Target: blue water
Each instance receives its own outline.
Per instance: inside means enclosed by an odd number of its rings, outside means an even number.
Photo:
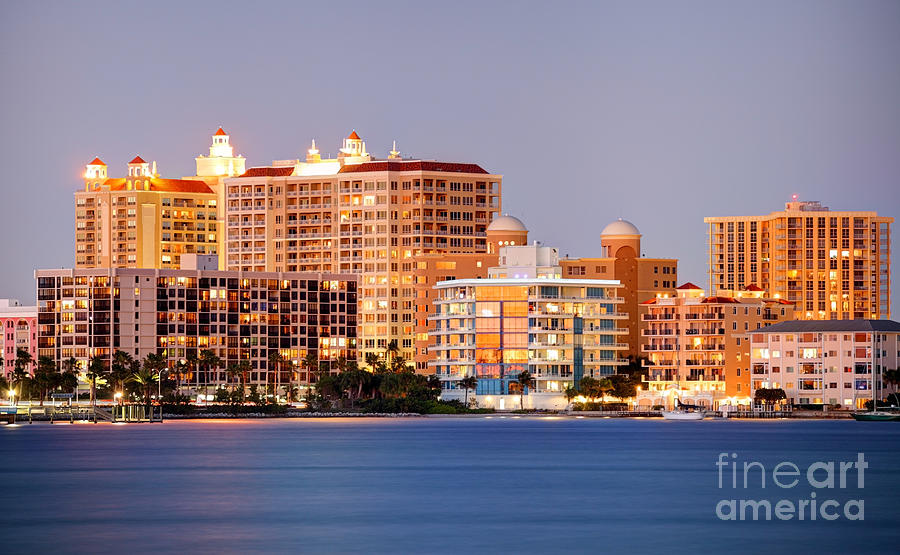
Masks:
[[[482,417],[462,418],[170,421],[162,425],[38,424],[0,428],[0,553],[302,552],[385,553],[688,553],[896,553],[900,534],[900,424],[841,421],[742,421],[668,422],[656,420]],[[861,451],[869,464],[863,489],[857,488],[855,471],[849,472],[846,490],[817,490],[818,500],[864,499],[864,520],[721,521],[714,511],[720,499],[808,499],[812,490],[803,477],[795,489],[758,488],[758,471],[749,490],[731,490],[730,474],[723,474],[725,489],[719,489],[715,463],[720,452],[738,453],[738,461],[757,460],[771,471],[779,461],[792,461],[803,470],[814,461],[853,461]]]

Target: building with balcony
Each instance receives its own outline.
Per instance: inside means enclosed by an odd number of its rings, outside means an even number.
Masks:
[[[0,329],[3,335],[0,345],[2,349],[0,356],[2,360],[2,373],[8,377],[14,370],[18,348],[27,349],[36,363],[37,359],[37,306],[24,306],[16,299],[0,299]]]
[[[323,157],[314,141],[304,159],[276,160],[268,167],[252,167],[240,176],[225,179],[227,234],[226,268],[233,271],[293,272],[298,271],[354,273],[360,276],[360,354],[371,352],[382,354],[391,340],[396,340],[402,357],[410,361],[414,360],[416,339],[415,256],[434,254],[474,254],[487,252],[486,228],[500,209],[502,176],[489,173],[477,164],[404,159],[394,145],[387,159],[376,160],[368,151],[365,143],[355,131],[345,138],[336,158]]]
[[[763,216],[708,217],[704,219],[708,227],[709,287],[714,296],[722,289],[736,290],[755,285],[764,289],[768,297],[786,299],[795,303],[797,319],[890,319],[891,217],[880,216],[874,211],[832,211],[818,202],[799,201],[795,195],[782,211]]]
[[[506,214],[495,217],[486,230],[487,252],[479,253],[433,253],[414,256],[414,274],[416,311],[415,368],[418,373],[430,373],[434,368],[429,369],[428,361],[434,359],[434,351],[429,351],[428,318],[432,311],[438,292],[433,286],[440,281],[486,278],[490,268],[498,265],[500,258],[499,252],[503,247],[527,245],[528,231],[526,227],[518,218]]]
[[[433,326],[429,333],[433,340],[429,347],[435,356],[428,363],[443,382],[443,399],[463,399],[465,391],[459,388],[459,381],[468,376],[478,377],[478,387],[473,393],[479,405],[503,410],[518,408],[520,399],[517,378],[522,371],[528,370],[536,380],[534,388],[523,392],[525,408],[563,408],[568,404],[563,392],[585,376],[599,377],[614,374],[618,366],[626,363],[620,355],[628,346],[619,339],[627,332],[619,324],[628,317],[619,310],[623,300],[616,294],[621,286],[617,281],[561,278],[557,249],[536,245],[500,248],[501,265],[490,269],[488,278],[444,281],[436,284],[435,312],[429,319]]]
[[[645,358],[645,382],[635,400],[641,409],[656,406],[674,407],[676,397],[686,404],[695,404],[713,408],[720,404],[734,405],[749,404],[753,396],[750,371],[750,333],[771,323],[793,319],[793,306],[788,301],[764,298],[761,290],[731,292],[726,296],[706,297],[703,290],[690,282],[678,287],[675,297],[662,297],[646,301],[641,305],[642,335],[642,351]]]
[[[109,360],[118,349],[140,359],[154,352],[164,356],[170,368],[203,350],[212,350],[222,361],[220,368],[198,369],[183,379],[193,390],[229,383],[225,369],[233,363],[245,361],[251,363],[245,384],[267,387],[289,383],[307,383],[314,378],[302,360],[312,354],[326,371],[341,357],[355,361],[357,346],[357,275],[299,272],[236,272],[196,269],[95,269],[36,270],[38,305],[38,354],[60,361],[74,357],[82,371],[94,355]],[[276,353],[289,363],[270,369],[269,357]],[[217,260],[209,264],[217,268]]]
[[[624,300],[621,310],[630,316],[622,325],[629,330],[625,341],[630,345],[626,353],[636,360],[640,357],[641,321],[639,317],[639,304],[665,294],[673,297],[677,283],[677,259],[643,257],[641,246],[641,233],[635,225],[625,220],[619,219],[605,226],[600,235],[600,256],[560,260],[564,278],[617,280],[622,284],[620,294]]]
[[[752,389],[767,388],[780,388],[784,390],[790,402],[805,405],[824,404],[852,409],[860,409],[873,398],[873,386],[884,396],[882,374],[884,370],[898,368],[900,361],[900,323],[888,320],[832,320],[828,321],[788,321],[765,327],[752,333],[751,365],[752,369]]]

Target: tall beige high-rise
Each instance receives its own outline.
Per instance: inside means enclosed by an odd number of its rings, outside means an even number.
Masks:
[[[703,219],[708,226],[709,283],[713,295],[719,290],[740,290],[754,284],[764,289],[769,296],[795,302],[797,319],[890,319],[890,228],[893,218],[878,215],[876,211],[832,211],[818,202],[797,200],[796,194],[782,211],[763,216],[711,217]]]
[[[501,176],[489,173],[476,164],[403,159],[394,145],[387,160],[374,160],[355,131],[345,138],[336,158],[323,158],[313,141],[305,160],[275,160],[271,166],[250,168],[241,176],[224,180],[226,191],[226,266],[228,270],[339,272],[360,274],[360,354],[383,351],[395,339],[401,356],[413,361],[416,319],[414,269],[414,256],[432,253],[478,253],[487,251],[486,228],[500,208]]]

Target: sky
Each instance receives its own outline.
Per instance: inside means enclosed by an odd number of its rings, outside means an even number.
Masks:
[[[342,138],[355,128],[373,155],[384,158],[394,139],[404,156],[477,163],[503,177],[503,211],[523,219],[533,238],[572,256],[598,256],[600,230],[619,216],[632,222],[642,231],[645,256],[679,258],[679,280],[707,284],[705,216],[754,215],[780,210],[793,193],[838,210],[877,210],[881,215],[900,216],[900,1],[475,2],[130,2],[39,2],[4,0],[0,5],[0,296],[35,302],[33,269],[68,267],[74,263],[74,198],[85,163],[98,155],[110,166],[110,176],[121,176],[133,155],[156,161],[163,178],[193,175],[195,156],[208,152],[211,134],[222,124],[250,166],[303,155],[313,137],[323,154],[335,154]],[[900,317],[899,294],[893,295],[892,312]],[[896,264],[891,282],[900,283]]]

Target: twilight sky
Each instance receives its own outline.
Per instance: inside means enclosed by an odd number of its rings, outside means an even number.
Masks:
[[[600,229],[621,215],[641,228],[645,255],[680,258],[680,280],[707,284],[703,216],[761,214],[780,209],[793,192],[836,209],[874,209],[885,215],[900,217],[900,1],[688,2],[316,2],[30,2],[6,0],[0,4],[0,160],[5,176],[0,187],[0,295],[34,303],[33,269],[74,264],[74,193],[85,162],[99,155],[119,177],[134,154],[157,162],[163,178],[193,175],[195,155],[206,153],[212,132],[221,123],[250,165],[303,156],[312,137],[324,153],[335,153],[342,138],[355,128],[375,156],[384,157],[395,139],[403,155],[475,163],[504,176],[503,209],[523,219],[534,237],[573,256],[598,255]],[[892,311],[897,320],[900,306],[895,288]],[[900,283],[896,264],[892,282]]]

